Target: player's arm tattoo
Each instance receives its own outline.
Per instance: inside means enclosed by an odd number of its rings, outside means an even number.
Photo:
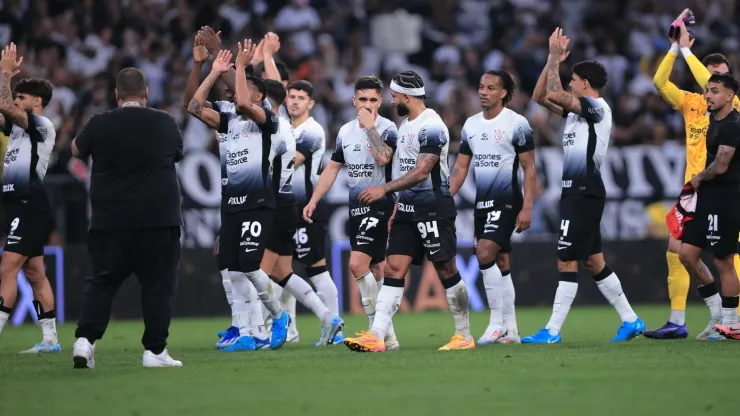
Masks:
[[[24,129],[28,129],[28,114],[14,104],[10,81],[12,76],[10,73],[0,73],[0,112],[4,117],[6,123],[10,122]]]
[[[204,122],[209,128],[218,129],[220,122],[220,117],[219,113],[206,107],[206,98],[218,78],[218,75],[211,72],[201,84],[190,101],[187,107],[188,113]]]
[[[716,156],[713,162],[705,169],[696,175],[699,182],[704,182],[712,179],[719,175],[723,174],[727,171],[729,164],[733,157],[736,149],[733,147],[725,145],[720,145]]]
[[[464,183],[469,171],[471,156],[465,154],[459,153],[455,162],[454,168],[450,178],[450,191],[453,197],[455,196]]]
[[[421,153],[418,158],[414,168],[399,178],[385,184],[382,188],[386,193],[395,192],[410,188],[423,181],[428,177],[434,166],[440,161],[440,156],[430,153]]]
[[[365,130],[370,144],[370,150],[373,157],[380,166],[386,166],[392,159],[393,153],[393,149],[385,143],[383,141],[380,134],[375,127]]]
[[[574,95],[563,90],[559,72],[559,62],[552,59],[548,61],[546,69],[548,70],[547,79],[547,88],[546,99],[563,108],[564,111],[581,114],[581,107],[580,100]]]

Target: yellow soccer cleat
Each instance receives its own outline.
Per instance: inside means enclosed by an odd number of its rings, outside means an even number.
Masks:
[[[447,344],[439,348],[440,351],[461,350],[475,349],[475,345],[474,341],[472,337],[468,340],[464,336],[459,334],[455,334]]]
[[[345,338],[344,343],[350,350],[358,352],[384,352],[386,348],[383,340],[378,340],[372,332],[368,331],[364,331],[355,334],[358,336],[354,338]]]

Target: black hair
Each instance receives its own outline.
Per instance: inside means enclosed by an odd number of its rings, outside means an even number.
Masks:
[[[265,83],[261,78],[251,75],[246,75],[246,80],[254,84],[257,89],[262,95],[263,99],[266,97],[266,87]]]
[[[512,99],[516,89],[516,85],[514,80],[512,76],[507,72],[503,70],[490,70],[485,72],[485,75],[490,75],[498,77],[501,81],[503,88],[507,91],[507,95],[503,98],[502,102],[505,107]]]
[[[137,68],[130,67],[122,69],[117,75],[116,80],[116,87],[119,99],[144,98],[146,97],[147,82],[144,73]]]
[[[368,89],[372,89],[377,90],[378,94],[382,94],[384,86],[382,81],[377,77],[372,75],[370,76],[364,76],[359,78],[355,81],[354,88],[355,92],[362,90]]]
[[[314,89],[313,85],[308,81],[302,80],[298,80],[300,81],[295,81],[291,83],[287,86],[287,91],[294,90],[303,91],[307,93],[309,99],[313,99]]]
[[[734,94],[737,94],[740,85],[736,79],[732,75],[728,73],[720,73],[714,72],[710,77],[707,84],[712,83],[718,83],[722,84],[726,88],[732,90]]]
[[[281,82],[275,80],[269,79],[265,79],[264,82],[266,89],[266,94],[267,98],[275,102],[278,106],[282,104],[286,97],[287,93],[285,88]]]
[[[597,61],[591,60],[579,62],[572,67],[572,72],[584,80],[588,80],[592,89],[599,90],[605,86],[607,82],[607,72],[603,64]]]
[[[424,87],[424,83],[422,79],[419,74],[413,71],[405,71],[400,73],[393,77],[392,81],[402,87],[407,88],[420,88]],[[414,98],[424,99],[428,98],[424,95],[422,96],[414,96]]]
[[[726,64],[729,70],[732,70],[730,62],[727,57],[720,53],[713,53],[706,56],[702,59],[702,62],[705,66]]]
[[[19,93],[26,94],[33,97],[40,97],[42,100],[42,106],[46,107],[52,98],[54,87],[49,80],[37,78],[27,78],[19,80],[15,88],[15,94]]]

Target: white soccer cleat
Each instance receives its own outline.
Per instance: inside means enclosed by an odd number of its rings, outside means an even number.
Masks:
[[[158,367],[182,367],[183,365],[181,361],[175,360],[171,357],[166,349],[157,355],[148,350],[144,352],[143,357],[143,366],[151,368]]]
[[[479,338],[478,343],[482,345],[489,344],[497,343],[500,339],[506,336],[507,332],[503,327],[494,327],[490,326],[486,328],[486,329],[483,335]]]
[[[400,349],[400,344],[397,338],[395,333],[394,332],[392,333],[387,333],[385,337],[384,342],[386,349],[386,351],[395,351]]]
[[[89,342],[86,338],[78,338],[73,346],[73,358],[74,368],[78,369],[91,368],[95,368],[94,351],[95,346]]]
[[[59,343],[53,344],[46,341],[43,341],[36,344],[31,348],[27,350],[21,351],[20,350],[19,354],[33,354],[54,353],[59,353],[62,351],[61,347]]]
[[[721,323],[721,317],[711,317],[707,325],[701,333],[696,336],[696,340],[708,340],[710,341],[725,340],[725,337],[720,334],[715,328],[715,325]]]

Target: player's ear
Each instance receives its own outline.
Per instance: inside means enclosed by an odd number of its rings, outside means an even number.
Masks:
[[[314,106],[315,104],[315,100],[311,99],[308,104],[308,109],[311,110]],[[354,97],[353,98],[354,100]]]
[[[119,95],[117,89],[114,89],[115,93],[115,97],[117,102],[120,100],[119,97]]]

